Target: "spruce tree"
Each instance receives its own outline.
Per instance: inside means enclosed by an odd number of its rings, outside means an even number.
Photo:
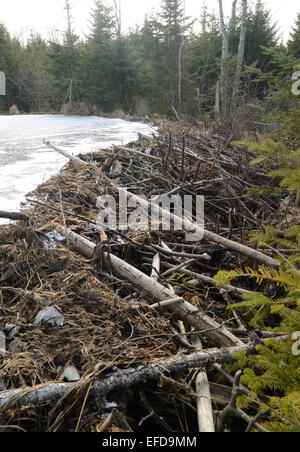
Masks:
[[[272,23],[272,15],[271,10],[266,8],[262,0],[258,0],[256,4],[255,9],[249,12],[248,18],[246,38],[245,58],[247,66],[256,62],[257,67],[263,70],[267,67],[270,60],[269,56],[265,54],[263,48],[271,48],[276,46],[278,41],[277,36],[277,26]]]
[[[6,90],[8,95],[10,92],[10,86],[11,82],[10,78],[11,74],[10,67],[10,62],[11,58],[10,51],[10,37],[4,25],[0,23],[0,71],[5,73],[7,86]],[[0,96],[0,111],[7,109],[6,99]]]
[[[27,42],[26,46],[22,48],[19,57],[19,66],[17,71],[14,76],[15,82],[19,89],[19,93],[22,98],[20,106],[23,110],[30,112],[46,112],[52,110],[53,106],[53,94],[55,83],[54,77],[50,74],[50,66],[49,49],[46,41],[38,34],[32,32]]]
[[[181,101],[181,92],[180,85],[182,82],[182,56],[184,40],[187,30],[191,27],[191,23],[187,23],[188,19],[189,18],[185,17],[184,4],[184,0],[162,0],[161,5],[161,10],[158,16],[158,26],[161,39],[163,60],[162,61],[162,72],[160,80],[164,87],[164,91],[167,95],[169,107],[173,106],[180,107]]]
[[[209,13],[204,7],[200,18],[201,24],[201,32],[197,34],[192,34],[186,44],[185,60],[186,72],[185,92],[188,91],[187,96],[189,105],[187,106],[189,113],[196,115],[202,114],[214,108],[216,87],[219,76],[218,68],[221,57],[221,38],[220,29],[217,17],[213,13]]]
[[[288,49],[290,54],[294,57],[298,59],[300,59],[300,11],[297,16],[297,18],[295,26],[292,31],[290,39],[288,43]]]
[[[229,284],[236,278],[249,278],[256,281],[256,292],[245,294],[243,302],[231,305],[229,309],[237,309],[246,314],[252,328],[257,328],[276,333],[280,333],[287,336],[283,342],[272,339],[268,340],[265,344],[257,346],[257,354],[247,357],[244,352],[236,355],[238,369],[243,367],[244,373],[241,382],[248,387],[251,392],[251,398],[241,397],[239,401],[240,406],[247,409],[252,398],[260,405],[260,411],[267,413],[263,425],[269,432],[300,432],[300,375],[299,371],[300,359],[299,347],[296,342],[299,337],[300,325],[300,305],[299,301],[300,285],[300,274],[299,270],[300,258],[299,250],[300,240],[300,227],[295,225],[286,234],[285,238],[279,238],[276,230],[272,227],[268,227],[264,233],[257,233],[252,236],[253,240],[258,241],[261,247],[270,247],[274,249],[287,248],[290,252],[290,258],[281,255],[277,258],[281,261],[280,269],[265,267],[240,269],[227,272],[219,272],[215,278],[220,285]],[[278,287],[278,297],[271,293],[267,287]]]
[[[106,110],[113,110],[116,100],[115,90],[112,79],[113,64],[112,60],[113,42],[115,38],[116,26],[112,8],[106,6],[102,0],[96,0],[94,6],[91,17],[91,32],[88,41],[85,46],[83,54],[81,59],[80,70],[81,75],[80,90],[83,98],[91,104],[95,105],[99,108]]]
[[[4,72],[6,76],[6,96],[1,99],[1,110],[7,110],[13,103],[18,104],[19,108],[23,108],[22,99],[16,79],[16,75],[18,71],[21,61],[22,48],[18,38],[12,38],[4,25],[0,23],[0,71]]]
[[[55,41],[50,41],[50,57],[52,61],[52,72],[57,81],[56,97],[57,107],[66,101],[72,103],[73,99],[77,100],[77,74],[80,58],[78,43],[79,38],[75,33],[73,26],[73,20],[71,12],[72,7],[70,1],[66,0],[65,2],[66,20],[66,28],[63,34],[63,42]]]
[[[166,77],[165,72],[164,60],[165,56],[165,49],[159,21],[155,16],[145,16],[143,27],[142,27],[138,34],[138,59],[140,78],[144,90],[143,95],[147,97],[151,104],[154,111],[158,113],[168,111],[169,105],[167,97],[164,91],[165,87],[164,77]]]

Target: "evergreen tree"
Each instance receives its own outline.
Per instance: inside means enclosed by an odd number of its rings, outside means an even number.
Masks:
[[[246,64],[249,66],[256,62],[256,66],[262,70],[266,69],[270,60],[270,56],[266,55],[263,48],[271,48],[276,46],[278,41],[277,36],[277,27],[272,22],[272,17],[271,10],[266,8],[262,0],[258,0],[254,10],[250,10],[248,18],[246,38],[245,59]]]
[[[248,72],[246,80],[248,84],[247,88],[250,96],[262,100],[264,100],[268,88],[268,84],[261,78],[259,82],[255,74],[255,70],[259,70],[261,72],[269,72],[275,69],[274,62],[270,53],[267,49],[278,49],[277,26],[272,23],[272,15],[271,10],[266,8],[262,0],[257,0],[255,8],[250,10],[248,14],[245,50],[245,65],[252,68]],[[237,45],[238,37],[238,29],[234,34],[232,45]]]
[[[288,49],[291,55],[296,58],[300,60],[300,13],[299,11],[297,18],[296,23],[288,43]]]
[[[2,71],[6,70],[7,66],[9,65],[9,61],[11,57],[10,53],[11,49],[11,44],[10,46],[11,39],[9,34],[7,30],[3,24],[0,24],[0,70]]]
[[[262,83],[267,83],[269,88],[268,105],[269,111],[264,120],[280,126],[266,136],[262,143],[247,143],[250,151],[257,153],[257,159],[252,163],[257,164],[265,164],[271,172],[271,176],[280,181],[283,187],[287,187],[291,190],[297,192],[297,198],[296,203],[300,205],[300,172],[299,168],[300,162],[300,96],[294,94],[292,87],[294,82],[291,76],[295,70],[300,69],[300,65],[295,65],[295,61],[291,56],[286,53],[285,49],[270,49],[268,54],[275,69],[271,72],[267,73],[261,73]]]
[[[294,225],[284,238],[279,238],[274,227],[268,227],[264,233],[253,234],[253,240],[259,241],[260,246],[274,249],[287,248],[292,256],[288,259],[282,256],[278,257],[281,262],[281,269],[274,269],[265,267],[234,270],[227,272],[219,272],[215,279],[220,285],[229,284],[236,278],[253,278],[259,288],[266,282],[280,289],[284,295],[270,298],[265,289],[244,295],[244,301],[231,306],[229,309],[237,309],[246,311],[252,327],[287,335],[287,340],[281,342],[274,339],[268,340],[264,346],[257,346],[257,354],[249,357],[243,352],[236,355],[237,367],[245,369],[241,382],[248,387],[251,392],[251,398],[257,401],[261,407],[261,411],[270,413],[263,425],[269,432],[300,432],[300,375],[299,371],[300,359],[299,349],[296,342],[299,336],[294,334],[300,331],[300,306],[299,302],[300,284],[300,275],[299,271],[300,257],[299,251],[300,239],[300,227]],[[245,408],[249,407],[249,398],[241,397],[238,403]],[[278,319],[275,329],[274,318]],[[298,173],[298,181],[300,184],[300,177]]]
[[[6,76],[6,92],[7,94],[5,98],[1,99],[1,109],[6,110],[14,103],[19,103],[18,88],[15,82],[15,75],[18,68],[19,60],[19,55],[21,48],[20,44],[16,39],[12,39],[8,31],[4,25],[0,23],[0,71],[4,72]]]
[[[219,62],[221,58],[221,39],[220,28],[217,17],[213,13],[209,13],[205,7],[201,15],[201,33],[191,35],[186,44],[185,49],[185,57],[186,75],[185,92],[188,92],[186,98],[189,105],[184,109],[195,115],[212,110],[215,102],[215,96],[216,86],[219,76]]]
[[[131,111],[134,107],[134,103],[137,92],[137,81],[138,79],[133,57],[130,47],[126,38],[120,35],[114,43],[111,63],[112,65],[111,70],[111,79],[113,83],[113,87],[115,94],[115,108],[120,108],[126,111]]]
[[[64,38],[63,43],[64,47],[65,67],[65,71],[66,77],[72,80],[76,71],[78,66],[79,58],[79,53],[76,45],[79,39],[79,38],[75,33],[73,27],[73,19],[71,13],[71,9],[72,9],[70,1],[66,0],[65,8],[67,17],[67,28],[63,35]]]
[[[77,90],[76,86],[77,82],[76,77],[80,59],[80,54],[78,44],[79,37],[75,33],[73,28],[71,10],[71,4],[69,0],[65,0],[66,17],[67,23],[66,29],[63,33],[63,42],[53,41],[50,42],[50,56],[52,60],[52,72],[57,81],[56,97],[58,106],[65,102],[72,102],[75,98],[77,101]]]
[[[27,43],[26,47],[22,48],[21,54],[19,58],[20,64],[17,72],[15,75],[15,82],[18,87],[20,95],[23,99],[20,105],[24,110],[30,112],[34,111],[39,112],[52,110],[53,106],[53,92],[55,84],[54,78],[50,72],[50,64],[49,49],[46,42],[42,38],[40,35],[31,33]]]
[[[142,27],[124,35],[121,29],[121,18],[118,1],[111,1],[112,8],[103,0],[96,0],[91,19],[91,30],[88,37],[81,42],[74,31],[70,0],[65,0],[66,26],[61,39],[55,38],[48,44],[39,37],[32,35],[25,46],[17,39],[12,39],[4,27],[0,25],[0,67],[7,75],[7,97],[0,100],[7,102],[7,106],[16,103],[25,111],[53,108],[60,109],[62,103],[80,98],[109,112],[118,107],[128,110],[134,109],[136,98],[145,98],[155,112],[167,114],[174,113],[172,106],[177,110],[194,116],[212,110],[215,103],[216,86],[220,75],[220,61],[223,61],[221,28],[224,37],[224,27],[220,27],[220,21],[205,9],[200,19],[201,32],[189,34],[191,23],[185,16],[184,0],[161,0],[161,8],[158,14],[146,18]],[[247,75],[251,80],[255,78],[254,67],[262,72],[281,71],[266,49],[277,47],[276,27],[272,23],[270,11],[258,0],[254,9],[248,11],[245,57],[245,62],[252,70]],[[244,84],[239,91],[248,87],[242,66],[236,58],[241,34],[241,15],[234,11],[226,62],[222,67],[226,71],[230,105],[235,69],[238,65],[237,87],[241,79]],[[260,76],[251,86],[251,96],[264,99],[267,83]],[[297,57],[299,50],[298,42],[300,23],[300,14],[288,46],[290,54]],[[233,3],[241,6],[241,1]]]
[[[187,23],[188,18],[185,17],[184,4],[183,0],[162,0],[161,5],[161,10],[158,16],[157,21],[158,29],[161,40],[162,50],[162,71],[160,81],[163,87],[166,98],[166,103],[169,107],[173,106],[180,107],[181,99],[180,85],[182,82],[182,53],[184,41],[187,30],[191,27],[191,23]]]
[[[91,33],[82,55],[80,67],[81,78],[80,85],[80,90],[83,98],[90,103],[106,110],[112,110],[115,104],[116,98],[114,86],[111,75],[113,70],[112,54],[113,50],[113,42],[115,38],[116,28],[116,24],[112,8],[106,6],[104,2],[100,0],[96,0],[92,14],[91,21]]]
[[[135,44],[137,52],[136,64],[138,68],[141,89],[139,94],[145,96],[150,102],[154,112],[168,112],[169,104],[164,91],[165,83],[163,83],[163,77],[165,77],[164,54],[164,47],[162,41],[162,36],[159,22],[156,17],[152,16],[151,17],[145,16],[143,27],[136,33]]]

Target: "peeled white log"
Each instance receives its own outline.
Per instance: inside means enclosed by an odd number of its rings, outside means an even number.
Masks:
[[[196,331],[203,332],[218,346],[244,346],[244,343],[230,332],[226,327],[222,326],[214,320],[204,314],[199,312],[198,308],[185,301],[168,306],[169,311],[177,315],[179,319],[189,323]],[[117,277],[118,276],[131,283],[142,292],[147,292],[156,301],[165,301],[174,298],[172,291],[153,280],[145,274],[129,264],[115,256],[108,253],[103,253],[104,261]],[[96,245],[73,232],[64,228],[59,228],[61,233],[68,238],[69,246],[74,250],[89,259],[93,257]]]
[[[87,165],[87,163],[82,160],[81,159],[71,155],[68,152],[58,148],[54,145],[49,142],[50,141],[44,140],[43,139],[43,143],[47,146],[59,153],[70,160],[74,162]]]

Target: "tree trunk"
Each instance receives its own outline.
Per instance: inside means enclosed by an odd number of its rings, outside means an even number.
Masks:
[[[236,16],[236,10],[237,0],[233,0],[232,7],[232,12],[230,22],[227,29],[225,23],[223,7],[223,0],[218,0],[219,4],[220,20],[222,39],[222,48],[221,71],[221,99],[222,103],[221,107],[221,111],[223,119],[227,117],[230,101],[230,96],[229,92],[230,84],[230,79],[228,70],[229,56],[229,40],[230,36]]]
[[[252,344],[239,347],[226,348],[222,350],[216,349],[211,349],[185,356],[178,356],[163,360],[157,362],[149,365],[143,365],[133,368],[119,370],[106,377],[95,380],[91,389],[91,396],[98,399],[111,392],[120,389],[124,389],[143,382],[144,383],[150,380],[156,380],[160,378],[161,374],[174,375],[191,368],[210,368],[215,364],[231,364],[235,363],[235,354],[241,351],[251,352],[255,351],[255,347]],[[47,403],[59,401],[65,395],[71,392],[72,388],[76,389],[75,383],[52,383],[42,386],[37,386],[33,388],[25,388],[5,391],[0,394],[0,410],[14,409],[20,409],[30,406],[39,406]]]
[[[181,113],[182,101],[182,53],[184,45],[184,38],[183,36],[182,41],[179,49],[178,64],[178,109],[179,113]]]
[[[220,112],[221,114],[220,107],[220,83],[218,80],[216,87],[215,108],[214,106],[215,118],[215,119],[218,123],[220,119]]]
[[[238,53],[237,59],[237,63],[235,77],[233,88],[232,101],[232,108],[237,104],[237,99],[239,92],[241,78],[244,60],[245,50],[246,35],[247,25],[247,18],[248,0],[243,0],[242,19],[240,38]]]

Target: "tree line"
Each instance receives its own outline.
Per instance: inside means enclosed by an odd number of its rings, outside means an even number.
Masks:
[[[48,41],[40,35],[32,32],[24,44],[20,38],[12,36],[4,25],[0,25],[0,69],[7,74],[7,95],[2,101],[2,110],[6,110],[14,103],[24,112],[59,111],[63,103],[82,101],[93,105],[105,112],[121,109],[135,114],[138,100],[143,99],[151,112],[162,114],[184,114],[192,116],[214,113],[228,115],[231,108],[235,108],[238,99],[264,99],[268,86],[265,80],[257,81],[257,70],[266,73],[277,70],[272,56],[266,48],[288,53],[293,58],[299,58],[300,13],[287,44],[281,44],[277,28],[272,21],[272,15],[261,0],[250,5],[247,0],[233,1],[232,15],[228,23],[224,17],[222,0],[219,0],[219,12],[214,14],[205,5],[199,18],[185,17],[184,0],[162,0],[159,11],[145,17],[143,24],[125,33],[122,29],[122,19],[119,4],[113,0],[110,7],[103,0],[96,0],[91,15],[89,34],[84,38],[79,37],[73,24],[71,0],[66,0],[64,9],[66,20],[65,30],[59,35],[54,32]]]

